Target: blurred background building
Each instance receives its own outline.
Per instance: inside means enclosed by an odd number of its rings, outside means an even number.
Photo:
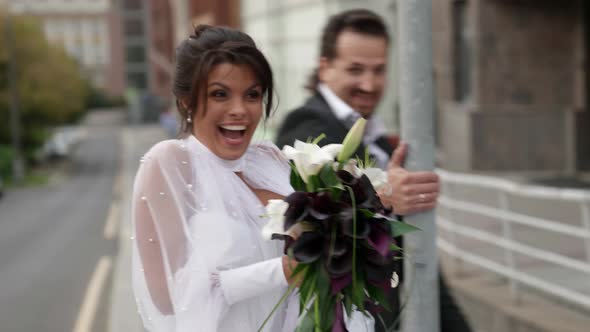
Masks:
[[[582,0],[562,1],[540,0],[511,1],[489,0],[457,0],[453,1],[433,1],[434,11],[433,31],[435,67],[435,78],[437,86],[438,135],[442,167],[462,171],[551,171],[571,174],[590,170],[590,117],[588,107],[589,72],[587,67],[590,44],[588,2]]]
[[[112,95],[120,95],[123,89],[123,82],[116,77],[116,70],[109,70],[113,65],[114,60],[111,53],[112,43],[116,36],[108,29],[112,22],[109,13],[109,0],[74,0],[70,1],[58,0],[3,0],[9,11],[15,15],[23,14],[33,16],[39,19],[46,37],[53,44],[63,45],[68,54],[75,58],[83,69],[86,77],[90,79],[96,87],[103,89]]]
[[[114,22],[114,26],[119,25],[120,47],[115,47],[121,52],[114,57],[124,58],[123,65],[125,75],[124,79],[127,83],[127,89],[132,91],[130,95],[139,98],[137,111],[132,111],[131,118],[134,122],[155,120],[160,112],[172,105],[171,85],[174,68],[173,62],[175,45],[190,34],[193,25],[201,24],[216,24],[227,25],[235,27],[239,27],[239,5],[237,1],[228,0],[224,1],[196,1],[180,0],[176,1],[162,0],[145,1],[137,0],[111,0],[111,6],[112,16],[119,18],[119,22]]]
[[[588,91],[586,62],[588,47],[588,6],[583,0],[573,0],[563,4],[550,1],[453,0],[433,2],[434,75],[437,88],[436,108],[439,166],[458,171],[549,171],[572,175],[590,168],[590,117],[587,108]],[[160,112],[172,105],[171,85],[174,68],[174,47],[191,32],[193,26],[201,23],[239,27],[252,35],[269,58],[275,71],[279,103],[276,115],[268,124],[271,130],[281,121],[285,113],[303,101],[308,93],[303,87],[317,60],[321,27],[329,15],[348,8],[363,7],[373,9],[385,18],[394,37],[391,46],[387,91],[379,112],[388,128],[397,132],[398,120],[396,17],[396,0],[352,1],[317,1],[291,0],[269,1],[247,0],[153,0],[149,1],[133,0],[2,0],[11,12],[28,14],[40,18],[47,40],[63,46],[71,56],[75,57],[93,83],[110,95],[124,95],[136,101],[130,117],[134,122],[155,120]]]

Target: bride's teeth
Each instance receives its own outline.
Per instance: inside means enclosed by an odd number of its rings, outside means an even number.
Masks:
[[[246,126],[242,125],[221,125],[220,127],[226,130],[237,131],[245,130],[246,128]]]

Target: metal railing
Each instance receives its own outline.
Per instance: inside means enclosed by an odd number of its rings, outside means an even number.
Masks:
[[[437,214],[437,225],[441,231],[437,239],[439,249],[453,257],[460,262],[466,262],[506,277],[509,283],[512,298],[517,301],[521,292],[519,286],[524,285],[590,310],[590,191],[577,189],[562,189],[542,186],[517,184],[511,181],[488,176],[455,173],[443,170],[437,170],[442,182],[442,194],[439,200],[439,210]],[[550,249],[542,249],[519,241],[514,235],[515,227],[526,228],[534,239],[534,231],[556,237],[567,237],[583,242],[584,250],[582,260]],[[574,204],[578,209],[579,220],[551,220],[520,211],[511,207],[511,200],[516,198],[537,201],[541,204],[548,204],[548,202]],[[570,287],[556,282],[558,278],[543,278],[530,272],[524,264],[519,264],[515,255],[546,264],[563,268],[564,274],[568,271],[568,276],[579,274],[582,280],[589,280],[584,290],[579,287]],[[501,251],[503,257],[498,260],[477,252],[478,246],[487,246]],[[500,231],[495,233],[486,229],[473,218],[460,217],[459,214],[482,217],[486,220],[487,225],[494,224],[500,226]],[[472,200],[457,194],[458,189],[478,190],[486,199]],[[470,243],[470,247],[465,244],[466,240]]]

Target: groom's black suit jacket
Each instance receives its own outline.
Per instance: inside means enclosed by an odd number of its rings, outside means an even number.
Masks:
[[[323,133],[327,136],[320,142],[320,146],[332,143],[341,144],[349,129],[349,128],[338,119],[330,109],[327,103],[319,93],[308,99],[306,103],[301,107],[289,113],[281,126],[276,139],[278,148],[281,148],[285,145],[292,145],[296,138],[305,142],[309,137],[315,138]],[[377,139],[376,144],[390,155],[392,154],[394,148],[390,145],[385,137]],[[362,144],[355,153],[364,160],[365,147]]]
[[[319,144],[323,145],[333,143],[341,143],[349,130],[347,126],[335,116],[328,104],[317,91],[313,96],[308,99],[305,104],[289,113],[280,127],[276,140],[277,146],[281,148],[286,145],[292,145],[296,139],[306,141],[309,137],[314,138],[322,134],[327,135]],[[467,332],[471,331],[466,321],[441,276],[439,280],[440,298],[441,332]],[[399,287],[390,293],[389,300],[392,312],[382,312],[381,316],[388,327],[393,326],[400,311]],[[391,155],[394,149],[385,137],[381,137],[375,143],[382,149]],[[361,145],[355,153],[364,160],[365,147]],[[376,318],[375,331],[385,331],[381,323]],[[399,263],[397,269],[399,274],[403,277],[402,268],[403,264]]]

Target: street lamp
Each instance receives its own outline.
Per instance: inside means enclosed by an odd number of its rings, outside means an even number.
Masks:
[[[15,47],[15,41],[12,21],[10,13],[7,10],[5,18],[5,31],[7,43],[8,55],[8,78],[10,93],[11,104],[10,121],[12,144],[14,153],[14,157],[12,166],[14,182],[18,183],[22,182],[24,175],[24,164],[22,156],[21,141],[20,112],[20,107],[17,77],[17,67]]]

